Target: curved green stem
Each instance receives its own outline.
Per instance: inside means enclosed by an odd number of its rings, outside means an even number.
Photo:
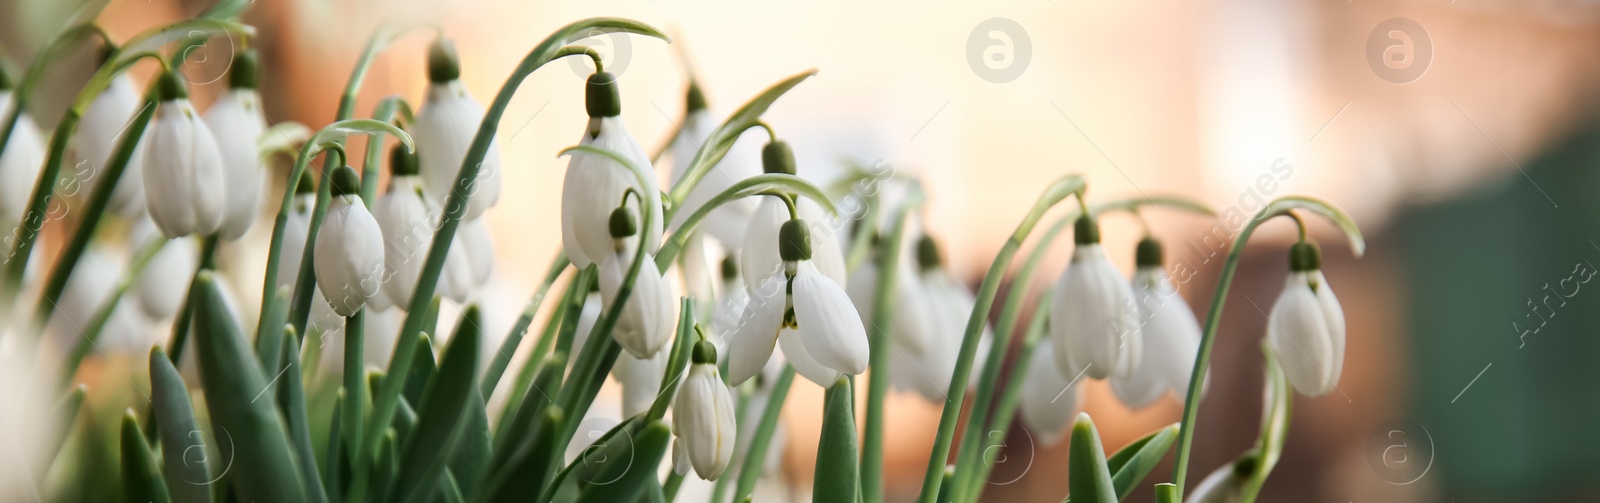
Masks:
[[[925,199],[920,183],[914,183],[903,201],[890,218],[887,235],[879,250],[877,282],[874,289],[869,338],[869,368],[873,370],[869,379],[862,447],[860,484],[864,503],[875,503],[883,500],[883,460],[884,456],[883,435],[885,411],[884,407],[891,374],[888,370],[890,351],[889,329],[893,324],[895,284],[909,215],[923,205]]]
[[[767,453],[790,388],[796,373],[792,366],[786,364],[774,384],[760,420],[753,434],[749,448],[745,455],[738,473],[738,481],[731,501],[736,503],[743,502],[752,495],[756,483],[762,472]]]
[[[429,24],[413,24],[413,25],[390,29],[383,27],[376,29],[369,37],[341,95],[335,120],[346,120],[353,117],[357,94],[364,81],[366,75],[377,55],[401,36],[415,30],[425,28],[432,28],[436,33],[441,31],[437,25]]]
[[[214,234],[204,238],[199,259],[199,267],[194,271],[189,284],[189,292],[186,296],[173,323],[173,330],[169,342],[168,355],[175,366],[179,363],[184,352],[189,331],[188,329],[193,320],[192,315],[194,306],[191,301],[201,272],[214,268],[214,258],[218,242],[218,236]]]
[[[489,400],[492,395],[533,320],[552,286],[567,268],[570,263],[564,253],[558,253],[548,269],[540,285],[526,305],[521,315],[512,327],[492,358],[480,384],[480,392],[484,400]],[[539,361],[549,349],[547,342],[550,338],[542,336],[536,343],[535,352],[530,355],[530,361]]]
[[[361,181],[361,196],[364,202],[369,208],[375,202],[377,187],[383,163],[382,149],[383,143],[381,134],[375,133],[369,136],[363,163]],[[408,103],[400,95],[391,95],[381,100],[374,110],[372,119],[388,123],[411,123],[414,116]]]
[[[778,98],[807,78],[816,74],[816,70],[812,69],[792,76],[770,87],[742,106],[711,134],[689,162],[689,167],[667,195],[673,209],[666,216],[667,221],[671,220],[676,209],[685,201],[692,190],[704,176],[728,154],[734,143],[744,131],[759,124],[760,118]]]
[[[1020,269],[1013,277],[1012,285],[1003,304],[996,332],[997,336],[989,352],[980,377],[974,411],[989,411],[996,389],[1002,364],[1011,344],[1018,317],[1036,278],[1035,272],[1054,244],[1058,236],[1073,224],[1087,209],[1091,215],[1114,211],[1123,211],[1135,214],[1143,206],[1163,206],[1199,214],[1215,216],[1215,212],[1202,203],[1178,197],[1141,197],[1097,204],[1091,207],[1082,204],[1064,215],[1048,228],[1031,250]],[[984,434],[986,428],[999,427],[1007,424],[997,421],[991,423],[981,416],[975,420],[969,419],[956,460],[959,469],[956,476],[957,489],[955,501],[976,500],[986,476],[989,466],[975,466],[980,453],[988,453],[1001,440]],[[1037,303],[1042,307],[1049,303]]]
[[[1020,401],[1022,387],[1020,381],[1028,375],[1033,356],[1046,332],[1048,309],[1052,293],[1047,291],[1040,299],[1025,332],[1023,343],[995,408],[988,428],[982,432],[980,447],[977,451],[979,459],[977,465],[969,468],[974,472],[960,489],[965,492],[952,501],[977,501],[1000,453],[1000,445],[1009,429]],[[966,442],[972,439],[962,439]]]
[[[37,54],[25,73],[21,82],[13,91],[11,107],[0,126],[0,155],[9,145],[9,141],[30,97],[39,80],[43,77],[45,68],[51,63],[56,61],[66,49],[73,47],[87,35],[96,35],[107,47],[115,44],[104,30],[91,20],[94,16],[90,16],[91,21],[72,25],[68,27],[49,41],[41,52]]]
[[[1087,185],[1079,175],[1069,175],[1056,180],[1048,186],[1002,248],[984,278],[966,328],[950,383],[948,397],[941,412],[939,425],[926,471],[919,501],[923,503],[933,503],[939,495],[945,467],[965,393],[959,392],[969,380],[973,361],[982,331],[987,322],[996,294],[1006,270],[1023,242],[1046,212],[1057,203],[1072,195],[1082,198]]]
[[[663,269],[669,266],[691,237],[698,229],[698,225],[718,207],[731,202],[775,191],[797,194],[812,199],[830,213],[838,213],[833,203],[820,188],[806,180],[793,175],[781,174],[763,174],[741,180],[713,197],[686,218],[678,230],[668,237],[656,256],[657,266]]]
[[[1288,214],[1291,209],[1300,209],[1321,215],[1336,224],[1346,236],[1355,256],[1360,257],[1365,247],[1364,240],[1358,227],[1351,218],[1336,206],[1316,199],[1300,196],[1288,196],[1274,200],[1257,213],[1238,234],[1224,263],[1206,320],[1185,400],[1184,412],[1179,437],[1173,479],[1177,494],[1181,497],[1183,492],[1202,386],[1217,333],[1223,308],[1244,247],[1258,226],[1273,217]]]
[[[35,332],[42,333],[51,318],[50,314],[63,292],[81,256],[87,248],[107,207],[124,171],[136,149],[142,136],[155,112],[158,99],[154,84],[146,96],[144,107],[132,118],[107,165],[98,176],[103,177],[96,185],[89,198],[82,217],[72,236],[56,261],[41,293],[42,301],[38,303],[34,317]],[[135,180],[137,184],[143,180]]]
[[[486,112],[455,180],[455,189],[446,198],[445,212],[435,233],[415,291],[407,306],[407,313],[396,339],[396,347],[390,363],[390,375],[406,375],[416,350],[415,340],[420,334],[422,318],[419,314],[424,311],[434,292],[456,230],[466,212],[465,200],[475,186],[480,165],[494,139],[500,120],[522,81],[534,71],[551,61],[560,48],[576,40],[612,32],[630,32],[667,39],[666,35],[651,27],[634,21],[612,18],[595,18],[576,22],[559,29],[531,51],[511,74]],[[369,441],[362,444],[375,447],[378,443],[379,426],[388,424],[395,412],[403,385],[403,379],[384,379],[373,401],[373,408],[365,434]],[[583,411],[564,409],[570,417],[581,417]]]

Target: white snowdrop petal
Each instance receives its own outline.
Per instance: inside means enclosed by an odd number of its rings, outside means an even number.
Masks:
[[[1336,383],[1330,379],[1329,371],[1333,366],[1333,350],[1328,332],[1328,325],[1315,294],[1310,289],[1305,272],[1291,273],[1284,291],[1274,305],[1270,313],[1267,340],[1290,382],[1300,393],[1310,396],[1319,396],[1330,392]]]
[[[145,314],[153,320],[161,321],[174,317],[187,293],[187,285],[182,281],[175,281],[174,278],[184,278],[192,276],[198,266],[198,252],[192,240],[179,239],[168,242],[152,257],[135,285],[139,303]],[[167,240],[151,226],[148,237],[139,240],[142,246],[149,239]]]
[[[829,368],[848,374],[859,374],[865,371],[869,363],[870,347],[861,319],[844,290],[839,284],[824,276],[808,261],[802,261],[793,280],[793,299],[797,329],[811,357]]]
[[[1072,262],[1059,278],[1055,295],[1052,301],[1052,333],[1056,340],[1057,359],[1062,370],[1087,369],[1088,377],[1102,379],[1114,375],[1125,376],[1135,368],[1139,360],[1142,343],[1138,333],[1138,323],[1129,286],[1105,257],[1098,244],[1079,245],[1075,251]]]
[[[425,181],[428,194],[434,204],[442,208],[450,192],[456,188],[456,181],[473,140],[485,114],[483,107],[459,81],[430,84],[424,105],[418,112],[410,131],[416,143],[420,172]],[[497,142],[492,142],[478,170],[472,193],[468,198],[466,221],[475,220],[486,210],[497,202],[501,188],[501,165]]]
[[[782,329],[778,336],[778,343],[789,363],[800,375],[825,388],[833,385],[842,375],[839,371],[820,363],[809,354],[801,337],[796,330],[788,329]]]
[[[1061,441],[1073,419],[1077,401],[1077,383],[1071,383],[1070,378],[1058,372],[1051,356],[1055,340],[1044,340],[1039,343],[1022,384],[1022,401],[1019,407],[1021,418],[1029,433],[1044,446],[1053,446]]]
[[[612,372],[623,388],[623,417],[630,417],[647,411],[652,405],[655,398],[658,394],[666,368],[668,353],[663,351],[643,359],[624,353],[619,355]]]
[[[621,201],[626,189],[632,186],[646,204],[652,206],[657,216],[648,228],[641,228],[648,251],[659,248],[663,226],[659,185],[653,176],[645,176],[646,186],[640,187],[634,174],[627,168],[605,156],[578,152],[572,154],[563,182],[562,203],[563,246],[575,266],[584,267],[611,252],[612,239],[609,233],[609,216]],[[579,144],[612,151],[628,159],[648,175],[654,171],[644,150],[628,133],[619,116],[600,119],[600,135],[592,137],[584,133]],[[635,213],[642,223],[643,215]],[[636,211],[638,206],[629,205]]]
[[[463,243],[471,274],[471,278],[473,286],[481,286],[487,283],[493,270],[493,245],[486,222],[480,218],[463,224],[460,228],[456,240]]]
[[[670,286],[657,269],[653,258],[646,254],[631,293],[612,332],[612,336],[625,350],[639,358],[649,357],[659,351],[672,339],[672,295]],[[630,250],[610,253],[600,267],[600,286],[601,294],[608,308],[614,303],[634,256]]]
[[[1346,324],[1341,304],[1328,284],[1322,272],[1318,270],[1310,273],[1308,279],[1313,283],[1317,299],[1327,325],[1332,353],[1331,364],[1327,371],[1329,375],[1329,381],[1336,384],[1341,377],[1346,345]]]
[[[586,296],[580,312],[577,325],[568,356],[568,361],[575,363],[577,357],[588,342],[589,336],[602,311],[602,300],[598,292],[591,292]]]
[[[261,111],[259,93],[250,89],[228,89],[221,94],[206,113],[204,119],[216,141],[222,162],[227,193],[221,234],[224,239],[233,240],[242,236],[252,225],[260,209],[266,171],[260,160],[257,143],[266,129],[266,123]]]
[[[71,176],[84,183],[84,189],[90,192],[106,177],[101,176],[116,146],[119,135],[133,116],[143,105],[139,92],[126,73],[114,79],[104,92],[91,101],[76,129],[72,141],[79,160],[63,176]],[[149,129],[124,169],[123,174],[113,192],[110,207],[114,212],[133,219],[146,211],[145,194],[143,179],[144,151],[149,142]]]
[[[745,240],[740,255],[741,273],[750,287],[754,278],[764,278],[782,269],[782,261],[778,247],[778,235],[780,226],[791,218],[785,205],[775,197],[764,197],[750,220],[745,233]],[[811,261],[820,272],[840,285],[848,284],[842,247],[837,230],[828,225],[831,220],[821,206],[811,200],[802,198],[796,203],[798,215],[807,223],[810,233],[812,252]]]
[[[381,285],[384,267],[383,236],[377,223],[361,201],[359,196],[349,195],[335,198],[331,204],[314,246],[314,271],[317,277],[317,286],[337,315],[348,317],[360,309],[374,296]]]
[[[22,220],[37,180],[39,172],[45,160],[45,147],[42,136],[31,116],[22,112],[13,128],[12,134],[0,157],[0,226],[8,230]],[[8,116],[13,99],[10,91],[0,91],[0,116]]]
[[[394,302],[405,303],[412,297],[433,235],[427,203],[420,191],[421,180],[413,176],[397,176],[392,178],[388,189],[373,205],[372,212],[384,237],[384,252],[385,274],[382,288],[386,296]]]
[[[674,407],[674,427],[697,474],[703,479],[714,480],[721,476],[731,460],[737,432],[731,395],[717,375],[715,366],[710,364],[696,364],[691,366],[688,376],[680,388]]]
[[[765,285],[753,290],[737,325],[728,338],[729,384],[739,385],[760,372],[772,357],[773,349],[777,341],[786,305],[783,283],[779,277],[771,278]]]

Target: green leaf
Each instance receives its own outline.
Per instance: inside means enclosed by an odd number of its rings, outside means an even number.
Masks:
[[[646,417],[647,421],[663,418],[676,396],[676,391],[683,380],[669,376],[682,376],[689,363],[691,350],[696,332],[694,319],[693,300],[689,297],[680,297],[680,310],[675,338],[671,347],[666,368],[663,375],[670,378],[664,379]]]
[[[841,377],[826,391],[820,440],[817,455],[813,488],[813,497],[815,501],[844,502],[857,501],[859,495],[858,446],[854,412],[853,384],[850,378]]]
[[[467,416],[458,440],[455,455],[448,466],[461,493],[472,495],[489,471],[492,452],[492,438],[489,428],[484,398],[480,393],[472,393],[465,410]]]
[[[291,355],[282,354],[282,341],[285,330],[264,330],[257,338],[255,348],[263,373],[275,373],[282,368],[280,362],[286,358],[300,359],[298,353]],[[270,311],[262,314],[260,322],[261,326],[272,327],[281,327],[285,326],[287,303],[290,293],[287,285],[279,287],[275,295],[275,301],[269,304]],[[293,327],[289,326],[289,332],[294,334]]]
[[[187,387],[177,370],[160,347],[155,345],[149,355],[149,370],[152,387],[153,415],[163,427],[159,429],[166,486],[170,489],[173,500],[182,503],[211,501],[208,484],[213,480],[209,470],[201,431],[195,421]]]
[[[399,466],[399,449],[396,431],[392,428],[386,430],[382,438],[379,450],[378,463],[373,467],[374,472],[371,493],[376,501],[392,501],[391,496],[404,493],[396,493],[390,490],[394,487],[398,476]]]
[[[1131,443],[1111,456],[1107,463],[1108,467],[1112,474],[1113,483],[1119,500],[1127,498],[1166,455],[1177,437],[1179,425],[1175,423]]]
[[[1365,248],[1365,242],[1359,227],[1351,217],[1340,208],[1323,200],[1305,196],[1286,196],[1274,200],[1265,208],[1261,210],[1255,220],[1259,222],[1278,215],[1285,214],[1294,209],[1309,211],[1325,217],[1336,225],[1345,235],[1353,253],[1358,258],[1363,255]]]
[[[566,359],[564,354],[558,352],[548,356],[540,366],[537,377],[530,385],[524,399],[516,410],[509,410],[503,413],[511,416],[511,420],[495,433],[494,465],[503,470],[519,464],[532,440],[529,435],[545,407],[554,406],[550,393],[554,393],[561,387],[566,365]]]
[[[408,374],[402,396],[412,403],[421,403],[425,389],[428,383],[432,381],[437,370],[437,365],[430,338],[425,332],[417,340],[417,347],[412,366]]]
[[[281,339],[283,367],[279,371],[278,401],[286,422],[302,477],[306,484],[308,496],[312,502],[324,502],[329,498],[323,491],[323,484],[317,465],[311,439],[311,430],[302,380],[303,370],[301,365],[299,340],[292,326],[285,325]]]
[[[1088,414],[1080,412],[1072,427],[1069,463],[1069,478],[1070,496],[1076,503],[1116,503],[1118,499],[1111,477],[1099,436],[1093,423]]]
[[[1253,453],[1247,453],[1238,460],[1221,466],[1198,484],[1191,493],[1187,501],[1191,503],[1237,503],[1243,501],[1242,494],[1246,483],[1255,465],[1255,457]]]
[[[609,462],[592,477],[581,491],[577,502],[583,503],[633,502],[644,496],[649,483],[656,480],[657,469],[668,449],[671,437],[669,427],[661,421],[655,421],[645,425],[632,439],[633,457]]]
[[[407,501],[423,501],[432,496],[459,441],[467,415],[464,409],[476,392],[481,334],[480,312],[477,306],[471,306],[464,313],[444,355],[439,371],[425,391],[415,435],[404,445],[399,475],[393,495],[404,495]]]
[[[727,155],[735,142],[746,130],[756,126],[761,117],[776,100],[803,81],[817,73],[815,68],[789,77],[775,84],[753,98],[738,109],[716,130],[704,142],[694,156],[683,175],[670,191],[669,198],[673,207],[681,205],[704,176]]]
[[[348,465],[345,461],[347,451],[341,447],[343,440],[343,435],[341,427],[341,413],[346,396],[343,389],[337,389],[335,393],[332,409],[325,454],[327,458],[321,473],[324,486],[324,493],[329,496],[330,501],[338,502],[343,500],[345,483],[347,479]]]
[[[61,421],[57,428],[52,433],[50,443],[46,444],[45,456],[40,466],[50,467],[59,454],[68,435],[76,424],[78,415],[87,393],[87,386],[80,384],[73,389],[55,405],[53,417]]]
[[[124,500],[129,503],[161,503],[170,501],[166,486],[156,465],[150,448],[146,441],[132,409],[128,409],[123,418],[121,429],[121,469]]]
[[[537,495],[542,491],[545,481],[549,480],[566,446],[557,444],[557,436],[564,430],[567,419],[559,405],[552,405],[542,409],[543,415],[525,443],[519,444],[518,453],[510,457],[513,462],[499,467],[481,489],[482,498],[473,499],[502,502],[526,501],[530,495]]]
[[[771,395],[751,438],[749,450],[742,461],[734,494],[733,501],[744,501],[751,496],[758,478],[762,471],[762,467],[790,388],[796,372],[792,366],[785,364],[771,391]]]
[[[494,354],[480,386],[482,395],[486,400],[492,398],[494,391],[502,379],[505,370],[509,365],[528,329],[552,286],[570,264],[564,253],[558,252],[539,287],[525,307],[521,315],[509,331],[498,350]],[[543,353],[548,350],[548,346],[543,347],[548,339],[542,335],[536,345],[535,352],[530,355],[530,360],[542,357]]]
[[[212,272],[205,270],[197,274],[190,301],[195,307],[196,329],[202,334],[196,338],[201,381],[213,427],[234,442],[234,451],[248,454],[235,457],[235,465],[229,475],[242,500],[259,501],[296,501],[308,499],[284,424],[272,398],[261,399],[268,382],[229,312]]]
[[[284,121],[273,125],[263,132],[257,141],[257,148],[258,156],[262,162],[269,161],[272,156],[279,154],[294,155],[297,151],[300,145],[309,139],[312,133],[305,125],[291,121]]]

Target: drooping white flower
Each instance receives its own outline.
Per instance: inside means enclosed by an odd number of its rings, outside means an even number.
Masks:
[[[672,307],[673,294],[672,287],[657,268],[652,254],[646,252],[630,293],[611,335],[625,350],[637,358],[650,358],[672,341],[675,317]],[[604,256],[599,268],[599,282],[602,299],[607,310],[613,309],[632,263],[638,241],[635,236],[637,229],[626,207],[618,207],[608,223],[614,243],[611,251]]]
[[[1088,376],[1097,380],[1112,376],[1126,376],[1136,368],[1142,357],[1137,313],[1129,284],[1106,257],[1099,243],[1099,231],[1091,215],[1078,219],[1075,239],[1076,245],[1071,262],[1055,284],[1051,307],[1051,337],[1055,338],[1054,351],[1062,374],[1074,374],[1085,369]]]
[[[319,289],[337,315],[351,317],[376,295],[382,283],[385,255],[383,234],[377,222],[366,208],[359,195],[360,182],[353,169],[346,166],[338,168],[332,175],[331,203],[314,245],[314,269]]]
[[[4,438],[7,455],[0,458],[0,500],[19,501],[38,498],[38,475],[45,472],[54,451],[59,448],[53,441],[73,419],[61,416],[63,407],[55,407],[60,391],[55,384],[61,373],[51,359],[39,359],[34,338],[5,326],[0,326],[0,379],[9,384],[0,388],[0,400],[7,404],[0,412],[0,438]]]
[[[1320,250],[1310,242],[1300,242],[1291,247],[1291,271],[1286,280],[1285,289],[1274,305],[1269,316],[1267,342],[1294,388],[1306,396],[1320,396],[1335,389],[1341,374],[1345,349],[1346,327],[1342,308],[1320,269]]]
[[[494,260],[493,251],[493,243],[489,233],[487,223],[481,219],[465,222],[459,227],[455,241],[461,242],[463,247],[463,255],[469,267],[471,281],[473,286],[480,287],[487,284],[493,271]]]
[[[610,213],[622,200],[628,188],[632,188],[657,215],[663,215],[659,189],[649,157],[628,132],[621,118],[614,76],[604,72],[591,75],[588,85],[590,122],[579,144],[611,151],[627,159],[644,172],[643,187],[630,169],[607,156],[578,152],[573,153],[564,177],[562,196],[562,226],[564,251],[575,266],[582,268],[601,261],[612,249],[612,239],[608,231]],[[655,218],[643,232],[643,241],[648,250],[659,249],[661,242],[662,218]],[[602,104],[608,100],[612,105],[609,109]]]
[[[251,227],[259,213],[268,171],[261,161],[257,144],[267,127],[256,86],[258,66],[255,50],[244,50],[235,55],[231,69],[230,88],[222,92],[203,117],[214,137],[221,156],[226,192],[224,214],[220,237],[226,240],[238,239]]]
[[[622,387],[622,409],[625,417],[630,417],[647,411],[652,405],[659,392],[670,355],[668,351],[660,351],[647,358],[636,358],[626,352],[619,354],[611,372]]]
[[[84,185],[84,189],[91,192],[105,179],[104,172],[123,132],[135,114],[141,110],[143,102],[130,77],[125,73],[113,79],[107,88],[86,107],[72,140],[78,158],[69,173]],[[129,218],[135,218],[146,211],[144,179],[145,151],[148,147],[151,129],[147,130],[129,160],[112,194],[109,207],[116,213]]]
[[[1136,370],[1126,377],[1114,377],[1110,379],[1111,388],[1120,401],[1133,408],[1143,408],[1158,399],[1169,389],[1182,400],[1187,391],[1201,336],[1199,324],[1183,298],[1178,293],[1162,264],[1160,244],[1148,238],[1140,242],[1138,250],[1138,267],[1131,282],[1140,321],[1140,335],[1143,339],[1143,358]]]
[[[169,237],[180,237],[192,234],[210,235],[217,232],[222,224],[228,193],[222,158],[210,129],[204,124],[187,97],[187,92],[176,74],[169,72],[162,75],[159,84],[161,102],[143,140],[145,161],[144,188],[147,198],[147,209],[159,229]]]
[[[945,269],[937,249],[931,239],[924,236],[918,244],[919,280],[920,295],[899,302],[919,302],[923,318],[922,327],[926,332],[927,343],[923,352],[897,351],[891,365],[891,380],[897,387],[913,389],[930,402],[942,403],[948,399],[950,385],[965,337],[968,319],[975,303],[974,295]],[[975,369],[985,361],[993,338],[992,330],[985,323],[973,359]],[[979,372],[969,374],[968,386],[975,385]],[[895,318],[894,323],[899,324],[901,319]]]
[[[678,135],[673,139],[670,150],[673,164],[672,181],[675,185],[686,175],[690,163],[698,151],[719,125],[707,107],[705,98],[697,83],[691,81],[687,99],[686,116]],[[738,181],[760,174],[758,166],[742,155],[738,142],[732,151],[705,174],[687,196],[681,207],[675,214],[670,227],[676,229],[691,215],[717,195]],[[699,225],[699,231],[716,239],[726,248],[736,248],[744,245],[747,222],[757,206],[753,201],[738,200],[726,203],[711,211]],[[761,134],[755,130],[749,134]]]
[[[412,298],[435,232],[433,209],[423,192],[421,177],[417,176],[416,157],[400,145],[391,150],[391,176],[388,188],[373,205],[372,213],[384,237],[384,278],[381,292],[393,303],[404,304]]]
[[[432,42],[428,55],[428,73],[430,81],[425,102],[418,112],[410,129],[415,142],[427,194],[434,204],[442,208],[450,192],[458,189],[456,181],[474,138],[485,115],[484,107],[470,93],[459,79],[459,61],[452,43],[443,39]],[[483,212],[497,203],[501,188],[501,163],[497,142],[492,142],[478,169],[472,192],[468,195],[466,221],[477,219]]]
[[[17,223],[22,221],[45,158],[44,138],[30,115],[25,111],[18,116],[9,140],[0,156],[0,229],[9,232]],[[6,75],[0,69],[0,117],[9,116],[10,108],[14,101]]]
[[[899,269],[895,275],[895,284],[892,288],[893,312],[889,330],[889,339],[895,353],[924,354],[931,344],[924,292],[913,269],[907,260],[901,260]],[[850,276],[845,289],[866,326],[878,326],[871,319],[875,309],[876,293],[880,275],[879,261],[877,257],[864,261]],[[874,246],[876,253],[890,252]]]
[[[870,354],[868,339],[859,315],[842,286],[831,278],[824,276],[812,262],[808,230],[804,221],[793,220],[784,223],[778,234],[784,242],[780,252],[784,261],[784,270],[770,275],[754,289],[738,328],[729,339],[729,382],[738,386],[769,362],[775,342],[798,373],[824,387],[829,387],[843,374],[857,375],[866,370]]]
[[[1048,337],[1039,341],[1022,383],[1021,400],[1019,411],[1023,423],[1029,433],[1043,445],[1050,446],[1057,444],[1063,438],[1072,422],[1077,405],[1077,383],[1072,380],[1077,376],[1063,376],[1053,357],[1055,341]]]
[[[177,239],[167,243],[151,258],[135,285],[138,300],[145,313],[151,320],[162,321],[171,318],[176,314],[187,294],[187,282],[174,278],[188,278],[194,274],[198,266],[198,251],[192,239]],[[134,225],[130,236],[138,249],[155,240],[168,241],[147,217],[142,219]]]
[[[91,245],[81,256],[54,309],[49,327],[62,348],[75,348],[99,311],[111,299],[117,284],[127,274],[127,260],[125,256],[103,246]],[[145,352],[153,342],[147,321],[141,311],[136,298],[124,294],[116,305],[96,344],[107,352]]]
[[[737,435],[736,412],[730,391],[718,375],[716,350],[710,342],[702,340],[696,343],[691,354],[692,362],[687,377],[680,387],[673,408],[674,420],[672,425],[675,435],[682,444],[695,471],[704,480],[717,480],[727,468],[734,452]]]
[[[779,255],[778,242],[778,228],[791,218],[785,204],[776,197],[763,197],[746,230],[746,241],[740,252],[741,274],[745,279],[747,288],[754,289],[760,281],[782,271],[783,261]],[[808,199],[799,199],[796,203],[799,218],[813,224],[810,235],[814,253],[811,261],[821,273],[843,286],[847,280],[843,251],[837,231],[820,224],[829,221],[826,212],[816,203]]]
[[[578,356],[586,346],[594,326],[598,321],[603,309],[603,301],[599,292],[598,283],[590,281],[591,290],[586,296],[580,312],[572,343],[568,355],[568,363],[575,365]],[[621,358],[628,355],[619,355],[618,366],[622,362]]]
[[[279,257],[279,266],[275,280],[278,286],[293,288],[296,283],[305,246],[308,237],[310,224],[315,208],[317,193],[314,177],[309,170],[304,172],[294,188],[295,193],[285,220],[282,245]]]

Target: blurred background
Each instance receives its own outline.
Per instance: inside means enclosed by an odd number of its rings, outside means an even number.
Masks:
[[[332,120],[342,87],[369,33],[381,23],[427,20],[457,42],[466,87],[486,103],[532,44],[562,24],[590,16],[627,16],[668,30],[675,43],[613,35],[593,39],[622,85],[624,121],[649,152],[676,132],[690,73],[700,79],[714,112],[725,114],[773,82],[812,67],[821,72],[781,99],[766,118],[794,146],[802,175],[824,181],[850,162],[887,167],[892,178],[923,180],[931,199],[922,224],[943,242],[954,271],[973,287],[1042,186],[1063,173],[1078,172],[1090,179],[1090,200],[1179,194],[1249,214],[1277,195],[1310,194],[1346,207],[1367,234],[1367,254],[1355,259],[1331,225],[1311,226],[1324,248],[1326,276],[1344,303],[1349,327],[1344,377],[1334,394],[1297,400],[1287,450],[1264,492],[1267,501],[1600,501],[1600,434],[1591,426],[1600,409],[1600,296],[1584,286],[1600,261],[1600,133],[1594,89],[1600,88],[1600,3],[1581,1],[1430,0],[1398,1],[1211,0],[1167,3],[1013,1],[976,3],[860,2],[672,2],[283,0],[256,4],[242,19],[259,30],[249,43],[263,53],[262,88],[268,120],[319,127]],[[494,276],[483,296],[488,335],[506,332],[560,247],[559,196],[566,160],[555,157],[583,131],[582,84],[590,63],[575,59],[536,73],[524,83],[499,129],[505,196],[486,214],[496,257]],[[1254,442],[1260,416],[1262,311],[1281,289],[1293,226],[1278,221],[1265,226],[1249,246],[1230,296],[1197,429],[1191,481],[1237,457]],[[1173,262],[1198,272],[1179,289],[1199,314],[1210,305],[1224,248],[1237,225],[1157,210],[1145,212]],[[1044,501],[1066,493],[1066,445],[1042,446],[1014,426],[984,498],[991,501]],[[914,498],[938,419],[938,405],[899,392],[890,399],[887,471],[890,500]],[[808,500],[822,390],[803,380],[794,385],[784,419],[790,437],[770,499]],[[63,21],[75,2],[0,0],[0,40],[8,70],[19,73]],[[426,85],[424,51],[433,34],[420,30],[401,39],[377,61],[358,100],[358,117],[392,93],[419,105]],[[1142,410],[1128,410],[1095,380],[1078,393],[1112,449],[1179,418],[1183,404],[1173,396]],[[204,10],[208,1],[114,0],[100,19],[115,40]],[[183,66],[201,110],[225,86],[230,41],[218,39],[192,54]],[[135,387],[116,368],[140,368],[148,342],[135,338],[89,365],[79,379],[104,389]],[[79,70],[55,75],[31,115],[50,129],[92,67],[86,50]],[[1131,271],[1139,226],[1124,216],[1102,221],[1107,248],[1122,270]],[[222,255],[245,271],[261,261],[270,226],[259,225]],[[1057,245],[1040,278],[1054,278],[1065,265],[1071,246]],[[256,274],[241,273],[239,303],[257,305]],[[734,154],[755,163],[757,142],[746,140]],[[133,72],[142,85],[155,71],[145,64]],[[59,246],[62,229],[50,228],[46,246]],[[101,413],[113,419],[125,404],[110,404]]]

